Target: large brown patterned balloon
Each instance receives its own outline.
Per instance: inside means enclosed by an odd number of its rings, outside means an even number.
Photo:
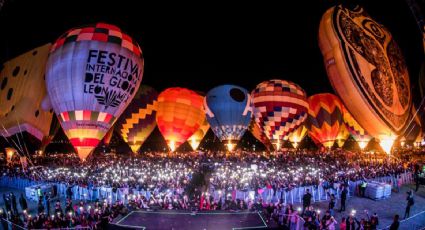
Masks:
[[[349,111],[358,122],[368,133],[377,138],[382,138],[389,135],[400,135],[409,120],[412,103],[409,78],[407,68],[400,50],[390,33],[385,27],[374,21],[360,6],[351,11],[339,5],[328,10],[323,16],[320,24],[319,35],[319,44],[323,55],[327,73],[333,87],[342,100]]]

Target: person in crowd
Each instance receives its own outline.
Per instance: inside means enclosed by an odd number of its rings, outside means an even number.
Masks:
[[[10,194],[10,198],[12,209],[13,214],[16,215],[18,214],[17,204],[16,197],[12,191]]]
[[[302,212],[304,213],[306,208],[310,206],[311,202],[312,196],[310,193],[310,191],[311,190],[307,189],[305,194],[304,194],[302,198],[303,204],[303,208]]]
[[[7,213],[11,212],[11,201],[8,195],[4,194],[3,193],[3,198],[6,210],[6,214]]]
[[[339,229],[342,230],[346,230],[347,228],[346,227],[347,225],[345,216],[344,218],[343,216],[339,225]]]
[[[398,230],[400,225],[399,219],[399,215],[397,213],[394,217],[392,224],[390,226],[389,230]]]
[[[360,195],[361,197],[365,197],[365,193],[367,185],[367,181],[363,178],[363,179],[360,184],[359,187],[360,185]]]
[[[20,194],[19,203],[21,208],[23,212],[27,212],[28,211],[28,207],[27,202],[25,198],[22,193]]]
[[[407,194],[407,199],[406,197],[407,202],[404,216],[404,219],[408,218],[410,216],[410,212],[411,206],[415,205],[414,204],[414,200],[412,191],[408,191]]]
[[[332,217],[329,211],[326,211],[326,212],[321,221],[321,229],[334,230],[336,229],[336,225],[338,224],[336,220],[335,220],[333,216]]]
[[[346,187],[344,186],[342,186],[341,196],[340,199],[341,197],[340,204],[340,212],[345,211],[346,209],[346,201],[348,192]]]
[[[334,214],[335,202],[336,199],[334,194],[330,194],[330,198],[328,206],[328,209],[333,217]]]

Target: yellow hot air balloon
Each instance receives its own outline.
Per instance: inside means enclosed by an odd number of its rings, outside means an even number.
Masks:
[[[307,120],[306,125],[310,135],[312,139],[318,142],[327,148],[331,148],[333,146],[338,134],[340,127],[343,123],[342,116],[342,103],[338,97],[332,94],[328,93],[323,93],[310,96],[308,99],[309,107]]]
[[[203,104],[203,97],[191,90],[178,87],[168,88],[159,94],[158,99],[156,121],[160,131],[172,152],[173,152],[191,136],[196,132],[205,120],[205,114]]]
[[[192,149],[196,151],[200,143],[208,131],[210,127],[210,126],[208,122],[206,118],[200,127],[188,140],[189,144],[191,145]]]
[[[379,139],[382,147],[389,151],[395,138],[402,133],[409,119],[412,103],[408,71],[401,51],[388,30],[382,25],[375,21],[360,7],[350,10],[340,5],[330,9],[324,14],[320,23],[319,34],[319,44],[324,60],[328,76],[333,87],[340,97],[351,114],[362,127],[372,136]]]
[[[362,150],[364,149],[372,138],[358,123],[344,107],[343,114],[343,118],[345,125],[349,132]]]
[[[158,94],[156,90],[149,86],[141,85],[139,89],[134,98],[120,117],[117,122],[116,126],[125,142],[129,145],[133,152],[136,153],[144,142],[156,127],[156,120],[157,100]]]
[[[45,65],[51,45],[46,43],[46,45],[36,48],[11,60],[4,63],[4,67],[0,75],[0,132],[1,136],[6,137],[23,132],[27,132],[39,140],[48,135],[51,122],[52,121],[53,111],[44,111],[42,108],[42,103],[47,97],[46,87],[44,83]]]
[[[305,126],[306,125],[302,125],[288,135],[288,140],[290,141],[294,148],[297,148],[298,145],[303,139],[306,135],[308,130],[307,129]]]
[[[337,144],[339,148],[341,148],[343,147],[345,142],[348,138],[350,135],[350,134],[345,124],[342,124],[338,133],[336,141],[337,141]]]

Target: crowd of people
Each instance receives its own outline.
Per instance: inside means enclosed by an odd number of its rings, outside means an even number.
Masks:
[[[365,180],[381,176],[395,176],[409,170],[412,166],[393,161],[372,161],[357,154],[352,154],[347,159],[347,153],[341,150],[320,154],[314,151],[300,150],[270,157],[247,152],[236,158],[228,157],[211,157],[207,154],[196,156],[183,156],[168,158],[150,156],[128,157],[100,157],[95,160],[82,163],[75,157],[67,155],[46,157],[38,162],[39,166],[23,169],[15,167],[4,167],[0,173],[4,176],[29,179],[43,183],[65,183],[67,187],[66,193],[67,199],[66,204],[61,204],[55,194],[40,194],[37,215],[31,216],[22,206],[22,212],[18,212],[13,205],[1,211],[4,218],[29,228],[41,228],[87,226],[99,229],[120,214],[125,214],[131,210],[148,209],[187,210],[195,211],[204,210],[225,210],[229,211],[252,210],[262,211],[269,221],[289,227],[299,223],[297,218],[303,217],[305,229],[332,229],[333,225],[373,226],[364,229],[375,229],[378,224],[377,216],[367,214],[368,218],[358,220],[352,215],[338,222],[333,217],[336,199],[340,199],[340,211],[344,211],[347,197],[349,181]],[[293,204],[287,204],[282,198],[276,201],[266,200],[261,196],[262,190],[266,188],[274,193],[278,191],[288,191],[299,186],[322,186],[326,188],[333,188],[338,185],[339,195],[331,189],[325,190],[329,195],[329,208],[321,215],[311,207],[312,196],[308,190],[304,193],[302,210],[294,210]],[[101,187],[111,187],[113,192],[120,188],[126,188],[126,196],[115,199],[97,197],[81,201],[73,200],[72,186],[92,188]],[[235,196],[235,190],[256,192],[244,199]],[[53,201],[54,208],[49,207]],[[147,192],[143,193],[137,192],[142,190]]]

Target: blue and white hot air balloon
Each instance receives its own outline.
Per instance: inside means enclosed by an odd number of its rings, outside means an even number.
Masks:
[[[240,140],[250,124],[252,113],[251,97],[247,90],[241,87],[233,85],[221,85],[210,90],[205,97],[205,107],[207,120],[211,127],[214,133],[220,140],[225,142],[229,151],[232,151],[236,144],[234,143]]]

